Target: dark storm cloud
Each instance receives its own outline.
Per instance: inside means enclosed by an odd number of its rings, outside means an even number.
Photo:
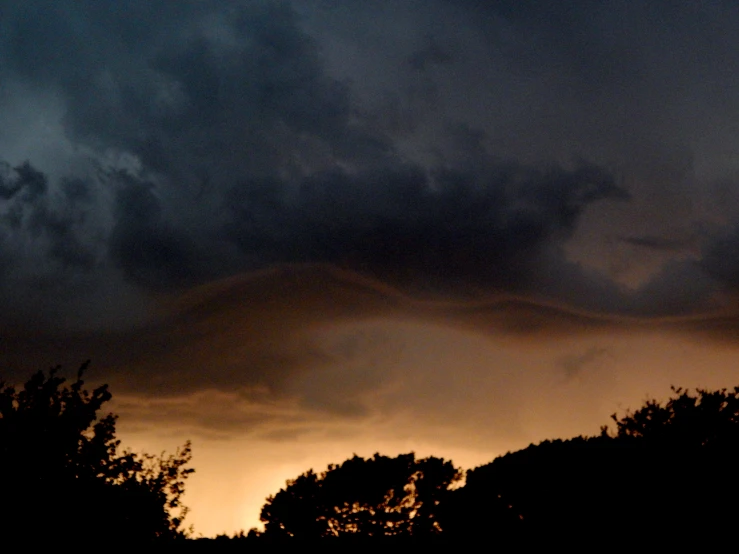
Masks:
[[[25,180],[20,176],[13,175],[14,172],[7,163],[2,163],[2,177],[0,177],[0,198],[4,200],[12,199],[25,185]]]
[[[65,138],[88,149],[92,171],[54,183],[31,165],[21,166],[39,182],[3,184],[3,199],[51,193],[64,204],[34,209],[23,231],[29,236],[49,235],[48,256],[90,272],[94,262],[108,272],[117,268],[128,281],[145,289],[162,291],[280,262],[331,262],[424,291],[466,295],[490,287],[514,287],[522,291],[542,252],[569,237],[585,207],[598,200],[626,197],[606,171],[585,163],[573,169],[498,161],[485,150],[485,131],[457,124],[439,161],[426,166],[403,157],[392,140],[354,101],[349,83],[329,74],[322,61],[319,43],[305,32],[289,2],[186,2],[155,9],[145,2],[117,3],[4,3],[2,44],[3,78],[57,94],[63,101]],[[404,56],[411,69],[424,73],[454,60],[431,34]],[[110,152],[128,157],[122,168],[106,159]],[[95,225],[85,223],[96,212]],[[59,289],[67,276],[59,274]],[[9,217],[19,217],[11,207]]]
[[[25,246],[42,249],[41,257],[57,263],[63,268],[71,267],[89,271],[94,262],[94,251],[84,244],[80,236],[84,224],[85,212],[88,208],[86,186],[83,181],[62,181],[61,192],[55,195],[50,194],[47,176],[28,163],[12,168],[4,162],[1,167],[0,190],[5,191],[0,197],[0,225],[7,246],[19,248]]]
[[[685,249],[689,244],[682,240],[674,239],[663,237],[641,236],[627,236],[623,237],[620,237],[619,240],[630,245],[658,251],[680,251]]]
[[[412,54],[408,59],[408,63],[412,69],[419,71],[425,70],[428,66],[450,62],[452,60],[451,56],[437,44],[433,38],[428,36],[426,45],[422,48]]]
[[[713,146],[730,135],[739,107],[733,95],[739,58],[730,46],[739,13],[732,5],[694,6],[597,2],[483,3],[447,0],[393,3],[183,1],[178,3],[66,1],[53,2],[0,2],[0,76],[3,103],[22,106],[24,97],[51,98],[39,126],[58,116],[60,153],[5,168],[0,179],[4,296],[34,289],[35,306],[59,315],[89,287],[110,302],[123,282],[143,294],[166,292],[280,263],[329,263],[392,283],[416,294],[470,299],[493,292],[514,292],[594,311],[632,316],[695,313],[714,302],[717,290],[735,279],[726,259],[737,240],[730,234],[693,246],[705,260],[685,260],[679,242],[700,227],[703,177],[723,182],[730,165]],[[617,246],[657,252],[664,257],[639,286],[627,290],[607,268]],[[126,311],[106,304],[100,314]],[[724,221],[738,217],[725,206]]]
[[[735,227],[713,237],[704,249],[700,264],[703,269],[710,275],[733,291],[739,290],[739,224]]]
[[[121,182],[116,194],[113,214],[115,221],[109,239],[110,255],[128,277],[134,281],[145,286],[154,288],[181,284],[199,273],[192,245],[188,243],[187,237],[162,222],[160,201],[153,193],[154,184],[136,180],[124,173],[112,177]]]
[[[324,73],[315,41],[301,30],[287,2],[184,2],[153,8],[150,3],[130,1],[114,5],[91,2],[31,3],[6,8],[3,47],[6,58],[6,78],[24,79],[39,87],[51,87],[64,95],[68,108],[66,116],[67,129],[74,139],[124,149],[141,157],[147,168],[184,179],[247,173],[271,173],[288,168],[296,151],[304,149],[306,155],[321,154],[321,142],[347,157],[381,156],[388,147],[381,138],[374,139],[352,129],[348,122],[352,112],[347,87]],[[317,146],[299,144],[303,136]]]
[[[586,371],[592,366],[596,365],[605,358],[613,355],[606,348],[598,346],[594,346],[589,348],[581,354],[566,356],[558,361],[559,367],[563,370],[565,378],[568,381],[578,378],[582,373]]]
[[[5,222],[14,229],[14,245],[3,250],[22,287],[6,294],[23,298],[23,284],[43,278],[54,283],[55,293],[46,303],[53,306],[78,276],[42,270],[50,259],[87,268],[97,261],[98,279],[109,290],[110,272],[118,268],[129,282],[159,291],[258,266],[263,260],[250,256],[240,260],[239,252],[223,240],[221,213],[226,191],[245,178],[302,175],[344,160],[360,166],[388,158],[392,149],[388,139],[353,124],[347,86],[323,72],[316,43],[299,28],[290,6],[284,2],[185,2],[154,7],[149,3],[132,1],[114,5],[95,2],[1,3],[0,80],[53,95],[64,105],[62,141],[71,141],[81,153],[83,170],[79,176],[74,162],[55,169],[53,178],[35,168],[50,163],[42,159],[18,166],[12,179],[6,167],[0,192]],[[8,86],[4,98],[19,94]]]
[[[542,250],[568,237],[583,210],[592,202],[605,199],[627,199],[627,194],[601,169],[587,165],[571,170],[556,168],[538,169],[514,164],[492,165],[488,167],[441,169],[429,173],[412,166],[355,174],[340,172],[314,175],[300,182],[296,193],[290,194],[285,182],[245,183],[232,191],[233,218],[228,229],[245,252],[272,262],[300,261],[333,263],[399,283],[419,291],[468,295],[499,287],[526,291],[526,280]]]

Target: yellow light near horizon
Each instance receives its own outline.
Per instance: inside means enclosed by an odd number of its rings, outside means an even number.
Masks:
[[[183,426],[177,436],[162,422],[138,429],[131,411],[119,422],[123,444],[151,452],[170,450],[190,437],[193,443],[195,473],[187,483],[185,503],[193,509],[187,521],[194,524],[196,533],[209,536],[260,527],[259,514],[265,498],[308,469],[321,471],[356,454],[367,458],[377,452],[390,456],[413,451],[420,457],[432,455],[452,460],[458,466],[469,468],[489,462],[496,456],[541,440],[597,433],[611,413],[639,407],[647,397],[668,398],[671,386],[719,388],[739,385],[739,348],[686,340],[684,336],[661,332],[608,334],[530,341],[473,333],[436,324],[377,319],[315,328],[314,347],[323,348],[327,365],[296,374],[282,393],[288,412],[303,418],[298,432],[278,420],[240,429],[232,424],[217,435],[212,430]],[[197,402],[182,402],[182,413],[203,410],[212,426],[219,411],[236,409],[221,399],[216,406],[205,406],[202,394]],[[352,411],[333,399],[356,402],[361,409]]]

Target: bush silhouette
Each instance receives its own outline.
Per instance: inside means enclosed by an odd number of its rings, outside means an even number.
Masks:
[[[195,470],[186,468],[191,459],[190,442],[167,458],[121,450],[115,427],[117,416],[110,414],[98,419],[98,411],[112,396],[105,385],[88,392],[81,377],[88,364],[83,364],[71,386],[57,374],[58,368],[52,369],[47,376],[42,372],[35,373],[19,390],[0,381],[0,471],[5,514],[0,523],[6,536],[11,533],[27,544],[43,542],[83,544],[87,541],[143,542],[159,539],[184,538],[186,533],[181,527],[186,510],[181,504],[185,478]]]

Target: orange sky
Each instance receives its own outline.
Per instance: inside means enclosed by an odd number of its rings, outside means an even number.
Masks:
[[[709,388],[732,387],[739,382],[739,350],[732,343],[673,329],[698,325],[694,319],[654,322],[616,321],[539,306],[490,302],[484,317],[477,311],[469,320],[447,305],[433,304],[425,314],[418,303],[368,281],[351,279],[352,275],[316,267],[285,270],[284,278],[293,283],[298,274],[303,287],[280,286],[279,272],[271,275],[272,296],[259,275],[230,281],[188,294],[188,303],[196,297],[200,307],[183,320],[176,333],[199,337],[195,356],[168,349],[157,374],[183,381],[180,393],[142,397],[134,391],[115,394],[113,408],[121,414],[120,427],[124,443],[150,451],[170,449],[192,438],[196,473],[187,485],[190,522],[205,536],[258,526],[258,511],[267,496],[310,467],[319,470],[354,455],[415,453],[444,457],[467,469],[482,464],[505,452],[544,439],[598,433],[611,414],[640,406],[648,397],[667,398],[670,385]],[[264,348],[254,359],[239,349],[240,341]],[[293,361],[279,368],[287,374],[270,376],[269,360]],[[236,298],[252,299],[252,286],[260,289],[261,308]],[[321,295],[309,284],[314,280],[322,283]],[[211,333],[203,331],[205,324],[216,326]],[[250,363],[266,364],[252,372]]]
[[[342,462],[353,455],[414,453],[444,457],[467,469],[490,461],[496,456],[544,439],[598,433],[611,414],[639,407],[648,397],[667,398],[671,386],[718,388],[739,385],[739,344],[733,338],[734,317],[730,311],[674,317],[627,317],[573,310],[556,304],[502,294],[483,296],[474,301],[431,300],[407,295],[388,285],[330,265],[285,266],[210,283],[179,295],[151,297],[152,317],[137,327],[124,331],[36,336],[8,335],[4,356],[19,375],[55,361],[69,369],[85,358],[94,360],[87,377],[91,385],[108,381],[114,396],[109,409],[120,414],[119,429],[124,445],[157,454],[192,440],[196,472],[187,483],[188,520],[204,537],[259,526],[258,515],[265,498],[304,471]]]

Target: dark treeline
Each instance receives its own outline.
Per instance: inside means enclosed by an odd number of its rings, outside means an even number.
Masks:
[[[739,520],[739,387],[717,391],[672,389],[674,395],[665,402],[649,401],[636,411],[612,417],[612,426],[603,426],[598,436],[550,440],[499,457],[487,464],[467,472],[462,486],[463,473],[449,462],[437,458],[415,459],[412,453],[392,458],[377,455],[367,460],[355,457],[318,475],[309,470],[268,499],[260,515],[266,529],[230,540],[268,543],[298,538],[311,539],[338,537],[345,543],[372,537],[391,544],[418,541],[457,542],[475,539],[480,544],[501,543],[518,545],[567,542],[581,545],[596,537],[614,542],[637,539],[672,540],[684,533],[688,536],[717,536],[734,531]]]
[[[25,536],[27,545],[44,540],[55,543],[105,540],[122,542],[177,541],[184,548],[230,548],[267,546],[286,541],[320,541],[344,545],[369,540],[392,544],[429,541],[514,540],[521,544],[583,536],[672,537],[676,530],[703,533],[733,532],[739,517],[739,479],[739,388],[715,391],[674,389],[667,402],[648,401],[639,410],[617,417],[596,436],[549,440],[506,455],[465,473],[448,461],[434,457],[419,459],[412,453],[392,457],[377,455],[367,459],[356,456],[321,473],[310,470],[287,482],[285,487],[267,499],[261,513],[264,530],[192,541],[192,532],[183,528],[184,508],[179,504],[190,459],[189,444],[168,459],[120,451],[113,414],[98,420],[95,414],[111,395],[104,386],[88,393],[82,386],[81,373],[70,387],[52,371],[48,377],[39,372],[19,390],[0,383],[0,459],[5,505],[13,507],[2,520],[3,536]]]

